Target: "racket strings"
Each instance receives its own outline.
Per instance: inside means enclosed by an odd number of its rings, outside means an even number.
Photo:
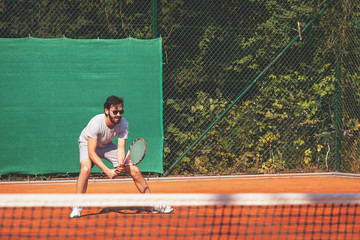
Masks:
[[[142,160],[144,156],[146,148],[145,143],[142,141],[137,141],[132,147],[130,151],[130,156],[129,154],[130,161],[134,163],[135,164]]]

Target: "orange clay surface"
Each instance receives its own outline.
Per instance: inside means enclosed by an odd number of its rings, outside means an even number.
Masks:
[[[81,218],[69,219],[70,208],[0,208],[0,239],[77,239],[214,239],[346,239],[360,239],[360,207],[356,204],[321,205],[296,206],[285,205],[273,206],[238,206],[192,207],[176,206],[174,212],[170,214],[152,214],[148,209],[142,208],[120,207],[84,208]],[[360,179],[327,175],[323,176],[297,176],[257,176],[187,178],[157,178],[147,179],[153,193],[360,193]],[[76,181],[48,181],[42,182],[0,183],[0,193],[75,193]],[[103,180],[93,180],[89,182],[88,193],[136,193],[137,191],[131,179]]]
[[[360,193],[360,178],[351,178],[330,176],[317,176],[313,177],[303,176],[279,176],[267,177],[246,177],[242,176],[236,177],[215,177],[193,178],[151,178],[147,180],[152,193]],[[0,182],[0,193],[75,193],[76,181],[55,181],[10,183]],[[90,179],[87,193],[137,193],[137,189],[131,179],[122,179],[108,180]]]

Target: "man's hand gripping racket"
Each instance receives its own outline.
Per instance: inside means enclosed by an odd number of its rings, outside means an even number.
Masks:
[[[146,153],[146,149],[147,149],[145,140],[142,138],[138,138],[132,143],[123,161],[122,165],[117,168],[116,173],[120,173],[123,171],[122,168],[125,167],[127,165],[136,165],[140,163],[144,158]],[[122,169],[118,169],[118,168],[121,168]]]

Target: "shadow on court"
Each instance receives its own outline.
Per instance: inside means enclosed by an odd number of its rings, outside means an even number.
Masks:
[[[99,212],[90,213],[81,215],[81,217],[79,218],[85,217],[102,215],[103,214],[115,213],[120,214],[151,214],[151,210],[150,207],[129,206],[128,206],[126,207],[108,207],[104,208]]]

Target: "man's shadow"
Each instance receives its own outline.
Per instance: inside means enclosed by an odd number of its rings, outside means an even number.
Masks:
[[[104,208],[99,212],[92,213],[81,215],[81,217],[85,217],[89,216],[105,214],[111,213],[126,214],[147,214],[151,213],[151,208],[149,207],[130,206],[129,206],[125,207],[106,207]]]

